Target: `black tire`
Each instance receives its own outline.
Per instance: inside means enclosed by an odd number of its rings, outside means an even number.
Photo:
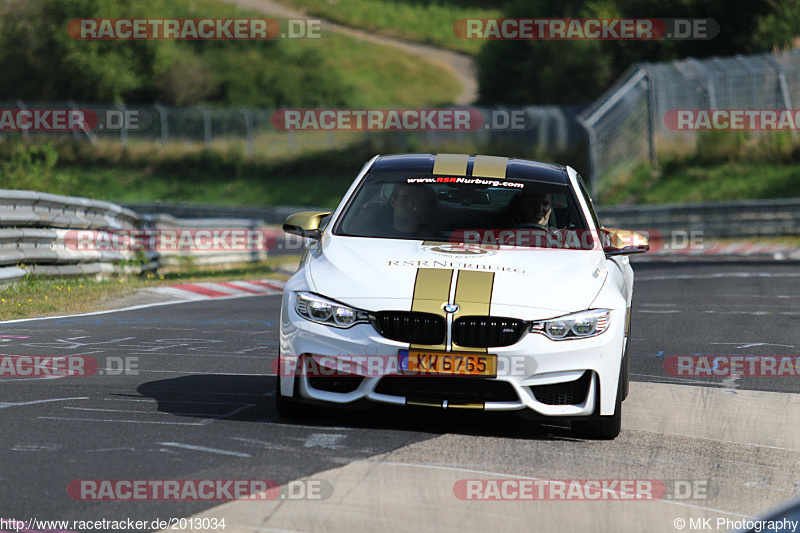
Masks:
[[[292,397],[288,397],[281,394],[280,387],[280,376],[276,377],[275,405],[278,415],[283,418],[301,418],[307,414],[307,406],[304,405],[298,402]]]
[[[576,421],[572,423],[572,428],[583,437],[598,440],[611,440],[616,438],[621,432],[621,419],[623,391],[623,372],[621,367],[618,384],[614,414],[584,421]],[[597,409],[599,412],[600,408],[598,403]]]

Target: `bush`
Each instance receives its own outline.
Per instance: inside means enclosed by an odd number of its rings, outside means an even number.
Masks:
[[[14,100],[18,98],[35,101],[74,100],[80,102],[161,102],[168,105],[190,105],[206,102],[229,106],[259,106],[263,107],[337,105],[345,103],[349,94],[348,86],[333,70],[323,68],[323,62],[316,50],[301,51],[277,41],[176,41],[164,40],[98,41],[74,40],[65,29],[69,20],[89,16],[97,18],[183,18],[231,16],[227,5],[212,9],[213,4],[174,3],[167,0],[15,0],[0,0],[0,70],[4,78],[0,88],[0,100]]]

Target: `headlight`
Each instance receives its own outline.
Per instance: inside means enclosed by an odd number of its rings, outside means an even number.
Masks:
[[[359,323],[368,323],[369,317],[367,312],[346,306],[325,298],[309,293],[301,292],[296,295],[295,311],[302,317],[313,322],[340,328],[348,328]]]
[[[532,322],[531,331],[541,333],[553,340],[559,340],[585,338],[601,334],[607,330],[610,318],[610,310],[604,309],[594,309],[547,320]]]

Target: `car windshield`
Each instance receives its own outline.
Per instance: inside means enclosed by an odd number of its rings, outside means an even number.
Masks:
[[[559,230],[586,230],[587,226],[570,188],[566,185],[520,179],[506,179],[410,175],[398,173],[374,173],[367,176],[346,207],[334,230],[334,234],[348,236],[422,240],[459,240],[465,235],[479,235],[479,243],[508,230],[547,232]],[[526,239],[527,245],[535,245],[536,239]]]

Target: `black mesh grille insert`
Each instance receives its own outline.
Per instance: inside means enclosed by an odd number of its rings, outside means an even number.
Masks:
[[[456,403],[507,402],[518,402],[518,397],[512,386],[508,382],[458,377],[385,377],[379,383],[375,391],[381,394],[404,397],[412,399],[422,399],[438,401],[445,400]]]
[[[583,403],[586,399],[591,378],[591,371],[586,371],[579,379],[569,382],[546,385],[534,386],[530,387],[535,397],[538,401],[548,405],[575,405]]]
[[[499,347],[512,345],[520,340],[529,326],[527,322],[510,318],[478,316],[459,317],[453,324],[453,342],[459,346],[468,347]]]
[[[358,376],[343,375],[345,376],[317,376],[309,377],[308,381],[311,388],[318,390],[337,393],[348,393],[356,390],[362,381],[364,377]]]
[[[384,311],[376,313],[373,324],[378,332],[386,338],[401,342],[406,342],[418,344],[434,345],[443,344],[445,339],[445,321],[443,317],[429,313],[398,311]]]

